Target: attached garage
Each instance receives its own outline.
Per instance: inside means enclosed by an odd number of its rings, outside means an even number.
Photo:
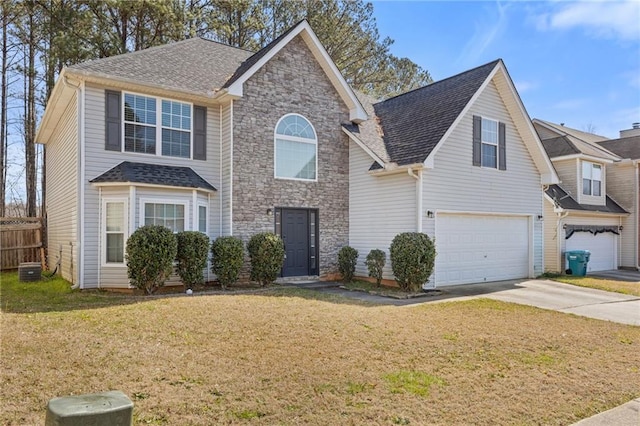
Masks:
[[[464,284],[524,278],[530,276],[530,271],[532,246],[529,216],[450,214],[438,214],[436,220],[436,245],[437,253],[435,269],[435,286]]]
[[[608,270],[617,269],[616,261],[617,257],[617,235],[611,232],[604,232],[595,234],[591,232],[574,232],[566,241],[566,251],[577,250],[587,250],[591,253],[589,261],[587,265],[587,272]]]

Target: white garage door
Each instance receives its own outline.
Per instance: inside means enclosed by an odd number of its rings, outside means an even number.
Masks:
[[[617,269],[616,260],[616,235],[609,232],[601,233],[594,235],[589,232],[574,232],[570,238],[566,240],[566,251],[575,250],[588,250],[591,252],[590,259],[587,265],[587,272],[594,271],[599,271]]]
[[[456,215],[438,214],[436,222],[436,245],[437,251],[435,275],[437,286],[485,282],[529,277],[529,230],[528,217],[465,215]]]

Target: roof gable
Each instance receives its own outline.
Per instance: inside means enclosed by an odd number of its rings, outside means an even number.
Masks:
[[[223,88],[229,95],[239,97],[243,96],[243,84],[292,40],[297,36],[301,36],[317,61],[326,74],[338,93],[350,110],[350,120],[357,123],[367,120],[368,116],[355,94],[333,62],[306,20],[303,20],[255,54],[239,67]]]
[[[545,191],[545,193],[549,199],[553,202],[555,207],[565,210],[572,210],[588,212],[592,212],[620,214],[625,214],[629,213],[625,210],[607,195],[605,205],[596,205],[580,204],[559,185],[554,184],[549,186]]]
[[[580,131],[538,119],[534,119],[533,122],[535,127],[549,130],[558,137],[548,138],[543,140],[543,145],[549,156],[554,159],[561,157],[577,155],[590,157],[603,160],[610,162],[620,160],[618,156],[597,142],[606,141],[607,139],[600,136]]]
[[[431,84],[373,105],[375,113],[384,132],[383,140],[391,161],[401,165],[420,163],[424,162],[485,82],[500,61],[497,60],[457,75]]]

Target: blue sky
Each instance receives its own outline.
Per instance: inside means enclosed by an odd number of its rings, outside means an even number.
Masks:
[[[640,122],[640,0],[627,1],[589,2],[554,1],[550,2],[517,1],[501,2],[477,1],[373,1],[380,36],[395,39],[390,51],[396,56],[407,57],[430,72],[434,80],[440,80],[499,58],[503,59],[531,118],[539,118],[614,138],[619,137],[619,130],[631,128],[632,122]]]

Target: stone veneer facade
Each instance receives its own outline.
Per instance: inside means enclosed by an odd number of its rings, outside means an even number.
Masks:
[[[337,254],[340,248],[348,244],[349,228],[349,160],[348,139],[341,129],[341,124],[349,121],[349,113],[345,104],[303,40],[298,36],[281,50],[244,84],[244,96],[233,104],[233,235],[242,238],[245,242],[255,233],[274,230],[274,216],[267,216],[267,209],[282,208],[316,208],[319,213],[319,269],[321,277],[337,273]],[[274,179],[274,131],[279,118],[290,113],[297,113],[308,119],[316,130],[318,141],[318,159],[317,182]]]

